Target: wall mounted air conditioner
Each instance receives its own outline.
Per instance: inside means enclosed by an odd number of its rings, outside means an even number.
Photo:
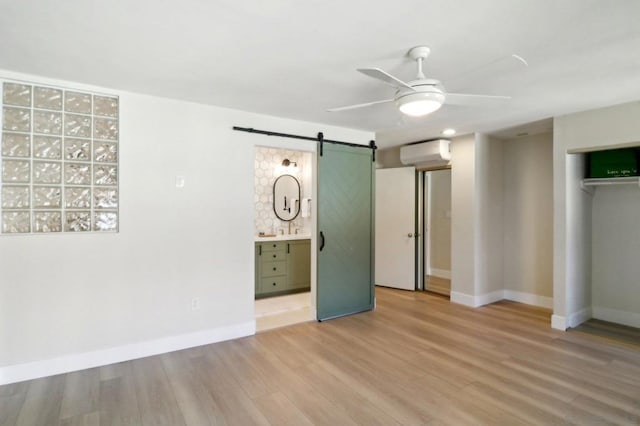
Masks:
[[[450,140],[439,139],[403,146],[400,148],[400,156],[401,162],[405,165],[412,165],[422,167],[436,167],[448,165],[451,159]]]

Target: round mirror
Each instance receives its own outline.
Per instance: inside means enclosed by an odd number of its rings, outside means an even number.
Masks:
[[[273,188],[273,207],[275,215],[282,221],[291,221],[297,217],[300,211],[300,186],[298,181],[293,175],[282,175],[275,180]]]

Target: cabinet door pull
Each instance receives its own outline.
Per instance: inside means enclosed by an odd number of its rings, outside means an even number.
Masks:
[[[276,254],[273,254],[273,258],[276,258]]]
[[[262,254],[262,245],[259,245],[259,256],[263,255]]]
[[[273,271],[276,271],[277,268],[275,267],[273,267]]]
[[[322,251],[325,245],[325,239],[324,235],[322,231],[320,231],[320,237],[321,241],[320,242],[320,246],[319,251]]]
[[[274,281],[273,286],[276,286],[276,283]]]
[[[290,252],[290,245],[288,242],[287,247],[287,254],[291,253]]]

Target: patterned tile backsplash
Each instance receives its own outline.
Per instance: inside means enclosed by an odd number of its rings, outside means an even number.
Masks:
[[[118,231],[118,176],[119,100],[116,96],[99,95],[87,92],[20,82],[2,81],[2,129],[0,165],[0,234],[25,233],[45,233],[91,231]]]
[[[255,234],[257,235],[261,232],[269,233],[287,234],[289,227],[288,222],[278,219],[273,210],[273,186],[275,179],[284,174],[291,174],[299,181],[301,189],[301,199],[311,198],[311,153],[298,151],[261,147],[256,147],[255,156],[255,192],[254,196],[255,212]],[[310,217],[303,217],[300,213],[291,223],[291,231],[293,234],[296,228],[301,234],[310,232]],[[297,163],[296,167],[289,166],[288,168],[282,167],[283,159],[288,159],[293,163]]]

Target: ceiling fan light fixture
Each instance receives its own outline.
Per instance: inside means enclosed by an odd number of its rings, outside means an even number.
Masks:
[[[397,105],[399,110],[404,114],[415,117],[425,116],[436,111],[441,107],[445,100],[444,94],[435,92],[417,92],[408,94],[397,99]]]
[[[395,87],[397,92],[393,98],[328,109],[328,111],[343,111],[372,106],[389,102],[394,102],[401,113],[409,116],[418,117],[425,116],[438,110],[446,101],[454,105],[474,105],[480,100],[492,101],[509,99],[509,97],[503,96],[457,93],[447,93],[444,87],[440,81],[432,78],[427,78],[423,72],[423,62],[429,56],[430,48],[426,46],[416,46],[408,51],[408,56],[416,61],[417,67],[417,74],[414,80],[406,82],[390,74],[379,68],[358,68],[357,70],[363,74]],[[515,59],[526,65],[526,61],[521,57],[513,55]]]

